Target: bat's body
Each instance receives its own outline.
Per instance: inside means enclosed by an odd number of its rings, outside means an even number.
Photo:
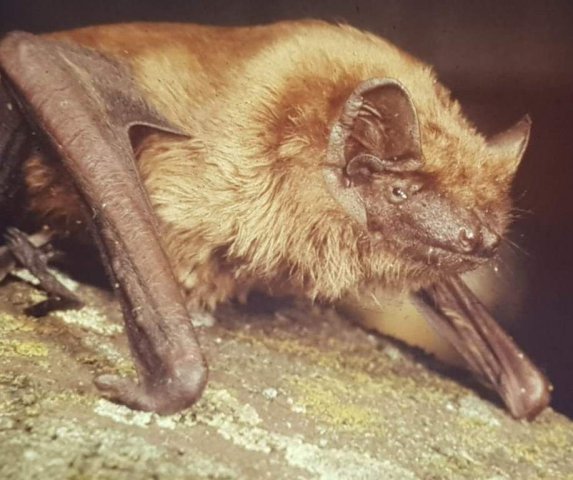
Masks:
[[[425,261],[416,264],[384,250],[360,251],[361,230],[352,225],[324,186],[323,173],[330,126],[342,102],[361,80],[373,77],[397,78],[411,92],[422,128],[427,168],[435,171],[449,193],[483,203],[500,215],[498,230],[503,232],[508,206],[506,192],[509,185],[496,182],[506,166],[484,168],[487,158],[485,141],[471,129],[455,104],[439,96],[432,70],[381,39],[352,29],[311,22],[249,29],[209,28],[185,25],[133,25],[87,29],[57,35],[121,58],[132,64],[135,79],[158,110],[191,137],[187,140],[154,138],[138,151],[139,169],[161,223],[165,245],[178,278],[198,306],[209,306],[245,293],[254,285],[332,300],[370,280],[382,281],[390,287],[415,289],[436,280],[434,265]],[[35,212],[70,216],[66,224],[72,227],[79,218],[79,202],[60,192],[54,195],[48,172],[40,178],[39,161],[30,164],[28,182]],[[58,172],[53,178],[58,183],[63,175]]]
[[[463,284],[454,278],[491,257],[509,221],[509,185],[527,142],[530,121],[526,120],[489,142],[473,129],[429,68],[380,38],[348,27],[316,22],[300,22],[248,28],[222,28],[187,25],[137,24],[89,28],[49,35],[53,38],[98,51],[111,61],[128,68],[135,89],[161,118],[156,132],[132,130],[136,163],[158,221],[157,228],[176,280],[183,288],[188,310],[213,309],[218,303],[245,296],[252,290],[334,301],[351,292],[376,284],[389,289],[420,290],[419,301],[431,310],[430,319],[483,316],[486,327],[477,327],[475,345],[492,325]],[[108,206],[92,194],[93,186],[80,186],[80,196],[58,157],[79,156],[47,149],[26,156],[24,167],[28,214],[63,231],[82,232],[92,213],[80,206],[85,195],[103,211]],[[548,402],[546,384],[530,364],[517,366],[518,389],[526,383],[528,399],[506,399],[503,375],[495,366],[506,361],[486,344],[487,355],[468,358],[470,365],[494,383],[516,416],[532,416]],[[100,228],[113,275],[122,279],[113,248],[106,243],[109,236],[105,221]],[[120,398],[133,406],[167,412],[182,406],[163,408]],[[19,86],[9,58],[4,65],[11,79],[25,94],[28,86]],[[517,358],[521,355],[503,336],[499,344]],[[136,344],[134,331],[129,332],[135,357],[147,355]],[[154,366],[145,364],[141,376]],[[113,208],[119,216],[131,213]]]

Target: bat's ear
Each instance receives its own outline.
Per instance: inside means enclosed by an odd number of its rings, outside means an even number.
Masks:
[[[366,213],[362,202],[351,187],[357,177],[368,179],[371,174],[387,172],[405,172],[419,169],[423,163],[423,157],[421,149],[420,130],[417,115],[410,95],[404,86],[394,79],[382,78],[373,78],[360,83],[348,97],[336,122],[332,128],[329,140],[327,155],[327,166],[324,171],[327,187],[335,199],[356,219],[362,223],[366,222]]]
[[[488,147],[495,156],[505,163],[509,175],[514,175],[520,163],[529,141],[531,127],[532,121],[530,115],[526,115],[514,125],[508,129],[494,136],[488,140]]]
[[[416,112],[409,93],[402,84],[393,79],[373,78],[359,84],[345,102],[339,118],[331,132],[329,148],[329,161],[345,166],[347,175],[351,176],[358,171],[380,172],[385,171],[401,172],[418,169],[422,163],[422,156],[420,140],[420,131]]]

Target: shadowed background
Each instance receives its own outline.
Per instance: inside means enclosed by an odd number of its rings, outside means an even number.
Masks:
[[[517,206],[525,211],[515,224],[513,237],[523,250],[519,255],[526,266],[529,281],[522,317],[512,328],[517,340],[548,374],[556,388],[553,407],[573,416],[573,250],[573,135],[570,125],[573,114],[573,1],[540,1],[533,0],[496,2],[388,0],[322,1],[297,0],[187,1],[116,0],[112,2],[0,0],[0,33],[15,29],[42,32],[94,24],[136,20],[192,22],[218,24],[251,24],[308,17],[347,22],[382,35],[435,67],[442,81],[452,89],[470,117],[484,133],[490,134],[507,127],[528,112],[533,118],[532,138],[515,183]]]

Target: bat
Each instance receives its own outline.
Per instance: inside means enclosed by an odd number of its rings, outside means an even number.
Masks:
[[[192,326],[192,316],[254,291],[292,295],[335,303],[347,293],[375,285],[409,292],[430,323],[455,346],[472,371],[492,386],[515,418],[533,418],[549,404],[551,386],[544,376],[498,325],[458,275],[492,260],[508,226],[511,208],[510,185],[529,139],[531,121],[527,116],[508,130],[487,140],[475,130],[430,67],[377,36],[347,26],[315,21],[296,21],[263,26],[222,28],[195,25],[138,23],[92,27],[41,36],[20,32],[9,33],[0,44],[0,120],[0,209],[7,236],[0,264],[7,271],[15,258],[43,272],[47,262],[38,237],[33,241],[11,227],[22,219],[50,227],[51,235],[84,238],[91,232],[120,301],[138,381],[107,375],[95,379],[103,395],[128,407],[168,414],[193,405],[206,385],[208,369]],[[46,282],[51,308],[66,306],[67,294]]]

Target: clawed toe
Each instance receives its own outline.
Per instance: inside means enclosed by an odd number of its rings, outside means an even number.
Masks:
[[[43,231],[30,236],[16,228],[8,227],[4,235],[7,244],[0,249],[0,280],[14,269],[17,262],[27,269],[39,280],[41,288],[47,293],[49,299],[27,309],[26,313],[35,316],[42,316],[56,309],[80,308],[83,304],[80,299],[57,279],[49,269],[48,261],[53,257],[53,250],[45,248],[50,239],[50,234]]]
[[[14,258],[8,247],[4,246],[0,246],[0,281],[4,280],[7,275],[11,273],[14,269],[16,265]]]

